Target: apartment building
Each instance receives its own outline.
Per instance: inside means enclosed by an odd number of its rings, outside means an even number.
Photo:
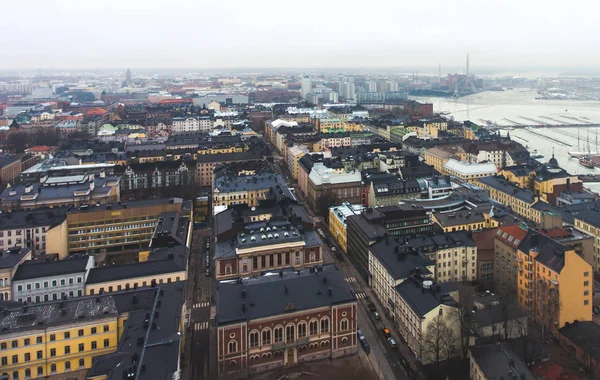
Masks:
[[[216,322],[217,328],[217,362],[219,375],[227,377],[244,377],[270,370],[326,358],[335,359],[356,353],[358,349],[357,326],[357,307],[356,298],[342,274],[332,265],[326,265],[321,269],[292,272],[280,271],[279,275],[262,277],[220,284],[217,290]]]
[[[184,246],[171,247],[157,248],[140,252],[139,258],[140,262],[121,265],[110,265],[92,268],[86,282],[85,295],[95,295],[136,289],[183,281],[187,281],[188,248]]]
[[[184,285],[171,284],[137,291],[90,297],[85,297],[28,305],[8,306],[3,310],[4,318],[0,319],[0,378],[23,379],[63,374],[78,370],[90,369],[88,377],[96,380],[109,378],[117,373],[120,378],[124,371],[131,370],[133,360],[144,369],[138,378],[168,380],[179,368],[179,355],[182,342],[182,316],[184,312]],[[143,355],[131,353],[132,345],[146,351]],[[157,335],[158,331],[171,337],[168,342],[163,342]],[[157,313],[168,309],[159,317]]]
[[[498,229],[495,236],[494,275],[495,290],[507,297],[514,297],[518,291],[518,272],[517,265],[518,251],[520,244],[524,241],[528,234],[528,230],[526,226],[519,224],[503,226]]]
[[[433,166],[436,171],[440,173],[444,173],[444,166],[449,159],[456,156],[456,152],[444,150],[445,149],[435,148],[431,148],[425,151],[423,156],[424,158],[424,162],[428,165]]]
[[[432,221],[441,227],[444,232],[469,231],[482,230],[485,226],[485,222],[484,211],[489,211],[490,206],[483,206],[483,207],[470,210],[464,210],[447,213],[437,212],[432,213]]]
[[[85,293],[85,285],[89,272],[94,266],[94,257],[84,255],[69,257],[64,260],[56,261],[30,260],[20,265],[15,274],[12,281],[12,285],[13,293],[12,300],[17,302],[36,303],[51,301],[62,300],[75,297],[82,297]]]
[[[237,204],[246,204],[250,206],[257,206],[260,201],[267,199],[294,198],[282,177],[274,172],[265,161],[255,161],[253,162],[237,163],[226,165],[221,165],[215,168],[214,174],[215,178],[213,184],[213,200],[212,205],[214,211],[217,206],[226,207]]]
[[[544,325],[547,331],[555,333],[559,329],[567,324],[577,321],[592,321],[593,269],[573,248],[567,248],[562,244],[531,229],[524,241],[519,245],[517,257],[518,281],[518,299],[520,306],[533,312],[534,317],[538,323]]]
[[[328,223],[330,236],[334,239],[341,249],[346,253],[347,251],[347,227],[346,218],[351,215],[357,215],[361,213],[366,209],[363,205],[351,204],[349,202],[345,202],[338,206],[329,207]]]
[[[172,119],[172,132],[175,133],[206,132],[212,130],[213,126],[213,121],[210,116],[192,116],[188,117],[176,117]]]
[[[13,300],[12,287],[12,280],[20,265],[32,258],[32,253],[30,248],[14,247],[8,250],[0,250],[0,301],[6,301]]]
[[[385,308],[386,314],[394,320],[397,313],[396,294],[395,287],[403,282],[412,275],[418,274],[424,278],[433,279],[435,274],[435,262],[429,259],[411,247],[407,247],[401,239],[397,238],[387,238],[373,245],[369,249],[369,284],[372,289]]]
[[[42,177],[39,183],[31,183],[13,186],[5,189],[0,195],[0,208],[4,211],[10,211],[20,209],[34,209],[44,207],[78,206],[88,204],[105,204],[119,201],[120,197],[119,177],[102,175],[96,177],[92,174],[77,175],[57,177]]]
[[[537,201],[535,196],[531,191],[521,188],[509,182],[501,176],[490,176],[488,177],[478,178],[474,184],[489,191],[489,197],[494,200],[506,206],[511,207],[514,212],[523,217],[530,220],[532,219],[532,207]]]
[[[435,272],[435,280],[438,282],[453,282],[476,281],[477,277],[477,247],[475,243],[465,231],[454,232],[421,237],[407,240],[407,245],[436,263]]]
[[[148,246],[160,215],[165,212],[176,212],[187,215],[191,213],[191,202],[185,202],[180,198],[150,200],[126,202],[75,208],[68,213],[66,223],[50,229],[46,233],[48,253],[58,253],[61,260],[71,254],[80,253],[100,256],[95,259],[101,263],[107,253],[135,251]]]
[[[44,208],[29,210],[17,210],[0,214],[0,249],[6,250],[16,246],[21,247],[31,248],[32,254],[35,258],[46,251],[46,231],[65,222],[68,208],[64,207],[56,208]]]
[[[530,371],[527,365],[511,347],[506,343],[493,344],[474,346],[469,349],[470,375],[470,379],[485,380],[491,380],[503,378],[510,379],[519,379],[528,380],[536,378]]]
[[[395,318],[398,330],[408,346],[419,361],[425,365],[435,362],[435,356],[425,339],[429,326],[433,323],[438,323],[437,318],[454,332],[454,336],[459,337],[459,326],[456,320],[456,302],[452,295],[456,292],[457,283],[448,283],[434,284],[430,279],[423,279],[419,276],[413,276],[396,286],[396,313]],[[450,356],[460,356],[460,349],[454,349]]]
[[[324,193],[334,194],[340,199],[346,200],[351,203],[360,203],[361,187],[361,175],[359,171],[353,170],[348,172],[327,167],[322,163],[315,163],[308,175],[307,188],[305,194],[305,199],[308,205],[314,210],[318,212],[320,206],[317,202]]]

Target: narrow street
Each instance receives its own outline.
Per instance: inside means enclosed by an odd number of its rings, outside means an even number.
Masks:
[[[191,380],[210,379],[216,379],[216,335],[214,323],[215,306],[212,267],[210,277],[205,275],[206,269],[205,257],[206,251],[206,243],[212,233],[212,228],[194,229],[190,254],[190,259],[188,271],[188,312],[190,317],[187,327],[187,338],[185,353],[189,356],[188,367],[184,369],[182,378]]]

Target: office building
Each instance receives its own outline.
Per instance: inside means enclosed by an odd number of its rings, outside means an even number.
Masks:
[[[312,92],[312,79],[307,76],[306,76],[302,78],[301,83],[301,96],[303,99],[307,99],[308,94]]]
[[[332,265],[325,265],[322,269],[291,272],[281,271],[278,275],[261,277],[234,282],[221,283],[217,291],[216,323],[217,327],[217,357],[218,371],[221,376],[245,376],[310,361],[328,358],[335,359],[356,353],[358,345],[356,332],[357,326],[356,298],[340,271]]]
[[[58,253],[61,259],[73,254],[83,253],[97,256],[95,261],[102,262],[107,254],[118,252],[136,251],[149,245],[160,215],[166,212],[176,212],[186,215],[191,214],[191,202],[185,202],[179,198],[124,202],[76,208],[71,210],[67,216],[66,224],[62,224],[48,230],[46,234],[47,246],[46,253]]]

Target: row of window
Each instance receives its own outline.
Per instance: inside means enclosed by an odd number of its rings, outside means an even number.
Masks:
[[[78,277],[63,278],[59,280],[45,281],[41,282],[29,283],[25,284],[25,288],[22,284],[17,285],[17,291],[19,292],[23,291],[24,287],[27,291],[34,289],[40,289],[42,288],[57,287],[60,282],[60,286],[64,286],[69,285],[73,285],[76,283],[80,284],[83,283],[83,276],[76,276]]]
[[[0,376],[0,380],[10,380],[12,377],[12,380],[19,380],[19,371],[14,371],[11,378],[8,373],[3,373]],[[42,366],[38,366],[36,370],[36,376],[40,377],[44,376],[44,369]],[[29,379],[32,375],[32,371],[30,368],[26,368],[24,372],[25,379]],[[50,374],[54,374],[57,373],[57,364],[54,363],[50,365]],[[72,369],[70,361],[64,361],[64,371],[69,371]],[[80,358],[78,362],[80,369],[85,368],[85,358]]]
[[[22,236],[22,231],[24,230],[19,229],[15,231],[15,236]],[[7,237],[11,237],[12,236],[12,232],[13,231],[10,230],[6,231],[6,235]],[[0,238],[2,238],[5,236],[5,231],[0,231]],[[46,227],[42,227],[41,230],[42,233],[46,231]],[[38,233],[40,233],[40,228],[36,228],[35,232]]]
[[[319,322],[315,319],[307,323],[303,321],[296,325],[290,324],[285,327],[285,343],[292,343],[297,339],[301,339],[307,337],[307,325],[308,327],[308,334],[310,336],[329,332],[329,319],[326,317],[320,320],[320,332],[319,329]],[[280,343],[284,342],[284,328],[281,326],[277,326],[272,330],[266,327],[259,335],[259,331],[255,330],[249,333],[249,347],[252,348],[261,345],[269,345],[272,343]],[[349,329],[349,320],[345,318],[340,321],[340,328],[343,332]],[[228,353],[232,353],[237,352],[237,342],[233,340],[229,342]]]
[[[12,340],[10,343],[10,348],[19,348],[19,340]],[[23,338],[23,346],[27,346],[31,345],[31,338]],[[0,350],[4,350],[8,349],[8,342],[0,342]],[[85,329],[78,329],[77,333],[77,337],[85,336]],[[65,340],[71,338],[71,332],[68,331],[63,333],[63,337]],[[57,334],[49,334],[49,342],[56,341]],[[43,344],[43,336],[36,336],[36,344]],[[90,330],[90,336],[98,333],[97,327],[91,327]],[[104,325],[102,329],[104,333],[110,331],[109,325]],[[83,351],[83,344],[79,344],[79,352]],[[92,348],[94,348],[96,342],[92,342]],[[109,340],[105,339],[105,343]]]
[[[25,302],[30,303],[34,302],[37,303],[42,302],[46,302],[52,300],[66,299],[68,294],[69,299],[75,297],[75,292],[70,290],[67,294],[67,292],[56,293],[50,294],[45,294],[42,296],[38,295],[34,297],[29,296],[25,298],[20,297],[16,300],[19,302]],[[79,297],[83,296],[83,290],[79,289],[76,294]]]
[[[148,286],[147,280],[140,283],[139,285],[137,282],[132,285],[128,283],[123,286],[118,284],[116,287],[116,291],[129,290],[130,288],[137,289],[139,286],[144,287]],[[153,279],[150,283],[151,286],[156,286],[156,284],[163,284],[165,280],[161,279],[157,280]],[[113,292],[115,288],[114,286],[108,286],[107,289],[108,292]],[[106,291],[104,287],[99,287],[99,295]],[[90,290],[90,295],[94,295],[96,290],[92,288]],[[176,276],[174,281],[179,282],[180,280],[180,276]],[[173,280],[169,277],[165,283],[171,283]]]

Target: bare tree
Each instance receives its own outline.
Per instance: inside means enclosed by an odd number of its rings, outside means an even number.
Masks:
[[[473,325],[472,311],[473,307],[473,298],[475,291],[474,287],[470,284],[466,283],[460,283],[458,289],[457,304],[455,309],[453,309],[450,317],[457,323],[459,336],[454,338],[458,338],[458,346],[462,358],[467,358],[470,341],[471,332]]]
[[[560,304],[557,287],[549,281],[541,279],[538,279],[536,286],[536,294],[537,304],[534,309],[535,319],[541,324],[542,339],[546,340],[546,336],[547,332],[553,332],[556,326],[556,321],[557,323],[560,308]]]
[[[452,330],[446,323],[442,314],[440,314],[434,318],[434,319],[428,326],[422,341],[422,356],[428,358],[436,364],[452,355],[456,348],[455,343],[454,334]]]

